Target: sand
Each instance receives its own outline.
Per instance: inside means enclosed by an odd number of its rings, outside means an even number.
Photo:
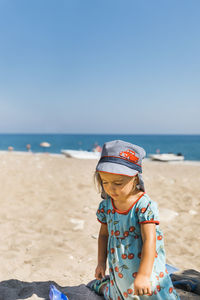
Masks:
[[[62,286],[75,286],[93,280],[96,265],[97,249],[97,239],[99,227],[95,213],[101,199],[94,185],[93,176],[96,160],[84,160],[72,159],[59,155],[7,152],[0,152],[0,228],[1,232],[0,239],[0,289],[4,286],[4,291],[0,296],[0,300],[31,299],[45,299],[44,293],[39,291],[44,285],[47,289],[50,280]],[[183,270],[192,269],[200,271],[200,255],[199,251],[200,239],[199,231],[200,225],[200,163],[160,163],[146,160],[143,168],[146,190],[152,199],[158,203],[160,212],[161,225],[165,238],[165,247],[167,255],[167,262]],[[8,296],[11,289],[15,290],[17,296]],[[27,297],[23,293],[20,299],[20,291],[26,287]],[[36,287],[36,281],[41,284]],[[32,295],[29,288],[33,290]]]

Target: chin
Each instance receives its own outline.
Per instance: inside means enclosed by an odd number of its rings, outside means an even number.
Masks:
[[[114,199],[118,197],[118,195],[111,195],[111,199],[112,198]]]

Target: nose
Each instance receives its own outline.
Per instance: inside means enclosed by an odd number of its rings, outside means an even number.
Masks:
[[[115,192],[116,189],[114,184],[111,183],[109,186],[109,190],[112,192]]]

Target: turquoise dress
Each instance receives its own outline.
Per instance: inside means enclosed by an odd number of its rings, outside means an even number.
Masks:
[[[113,300],[136,299],[143,300],[147,299],[152,300],[171,300],[180,299],[175,290],[172,284],[170,277],[167,272],[165,265],[165,253],[164,248],[163,235],[159,227],[158,211],[156,203],[152,201],[146,193],[143,193],[131,207],[125,212],[121,212],[114,207],[114,204],[111,198],[102,201],[99,206],[97,213],[97,217],[100,222],[106,224],[109,232],[108,243],[108,260],[110,280],[107,284],[104,294],[105,300]],[[150,280],[152,288],[152,294],[148,296],[134,296],[133,285],[140,264],[142,247],[142,239],[140,227],[142,223],[156,223],[156,248],[155,259]]]

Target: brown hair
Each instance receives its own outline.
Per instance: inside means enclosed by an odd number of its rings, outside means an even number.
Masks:
[[[105,193],[102,182],[101,178],[98,171],[95,171],[94,176],[94,181],[99,193],[101,193],[101,197],[104,199],[107,199],[108,195]]]

